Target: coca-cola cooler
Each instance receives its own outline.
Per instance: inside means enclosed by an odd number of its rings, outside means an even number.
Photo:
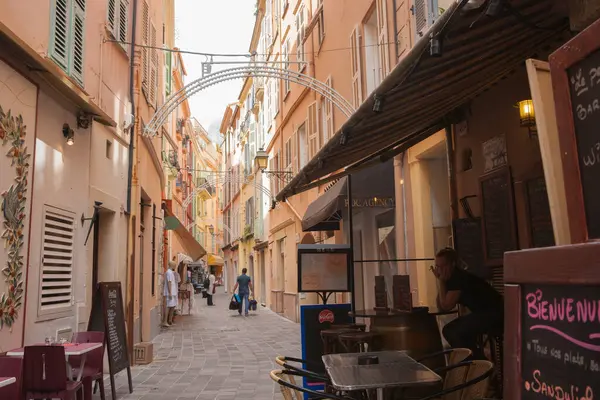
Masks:
[[[302,346],[302,358],[315,363],[321,367],[317,368],[312,365],[305,365],[304,368],[314,372],[325,373],[325,369],[322,363],[323,345],[320,334],[322,330],[329,329],[332,324],[338,324],[351,323],[352,321],[348,314],[351,310],[351,304],[336,304],[324,305],[301,305],[300,310],[301,344]],[[324,382],[320,382],[304,378],[303,383],[304,387],[314,390],[324,390]],[[305,395],[305,399],[308,399],[308,395]]]

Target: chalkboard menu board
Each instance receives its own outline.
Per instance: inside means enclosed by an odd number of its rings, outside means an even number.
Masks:
[[[462,261],[467,264],[469,272],[488,280],[491,276],[490,269],[484,265],[484,256],[482,234],[482,229],[481,218],[466,218],[453,220],[453,235],[454,247]]]
[[[544,176],[532,179],[525,182],[527,195],[528,215],[532,247],[547,247],[555,245],[554,234],[546,185]]]
[[[550,285],[538,285],[528,284],[521,286],[521,314],[522,318],[521,339],[521,398],[534,400],[547,398],[566,399],[591,399],[600,395],[600,286]]]
[[[123,302],[120,282],[100,282],[98,286],[92,302],[92,309],[88,325],[88,331],[101,331],[105,333],[105,338],[107,349],[113,397],[116,398],[116,394],[114,382],[114,375],[127,368],[130,393],[133,391],[131,377],[129,356],[127,345]]]
[[[509,167],[505,167],[485,175],[480,178],[480,187],[482,207],[482,217],[484,241],[484,249],[485,261],[487,265],[501,265],[505,252],[517,249],[517,238],[516,227],[514,217],[514,202],[511,173]]]
[[[600,49],[589,55],[583,60],[570,67],[567,71],[568,76],[576,142],[580,175],[583,194],[585,216],[589,238],[595,239],[600,238],[600,193],[600,142],[600,86]]]

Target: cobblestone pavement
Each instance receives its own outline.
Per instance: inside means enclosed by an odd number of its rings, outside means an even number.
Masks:
[[[278,388],[269,377],[269,372],[275,368],[274,359],[277,355],[299,356],[301,352],[299,326],[262,307],[247,317],[239,316],[237,312],[227,310],[230,296],[221,292],[215,295],[215,307],[208,307],[200,295],[196,295],[194,309],[191,316],[179,316],[174,327],[164,328],[154,341],[154,363],[144,366],[137,366],[132,369],[134,391],[129,395],[125,370],[117,376],[117,398],[125,400],[171,400],[246,399],[267,400],[283,398]],[[107,399],[111,399],[109,379],[105,380]],[[99,398],[97,393],[93,399]]]

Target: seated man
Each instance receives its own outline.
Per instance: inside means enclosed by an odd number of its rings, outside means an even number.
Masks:
[[[472,313],[457,318],[445,326],[442,333],[452,348],[468,348],[472,350],[474,358],[479,359],[484,358],[483,349],[477,348],[477,337],[482,334],[495,333],[502,333],[503,325],[503,297],[484,280],[458,267],[459,259],[455,249],[446,248],[439,251],[436,256],[436,265],[433,271],[439,282],[438,305],[442,310],[448,311],[453,309],[459,304],[467,307]]]

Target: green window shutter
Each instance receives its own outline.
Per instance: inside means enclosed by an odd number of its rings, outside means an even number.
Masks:
[[[66,71],[68,67],[69,29],[70,12],[68,5],[68,0],[55,0],[53,9],[52,10],[51,31],[50,44],[50,57],[62,68]]]
[[[85,25],[85,5],[86,0],[73,0],[73,16],[72,20],[71,49],[71,56],[70,75],[74,78],[81,84],[83,84],[84,64]]]
[[[116,2],[119,0],[108,0],[107,22],[110,32],[114,34],[115,30],[116,25],[117,27],[116,18]]]
[[[166,93],[166,97],[169,97],[171,93],[171,86],[172,72],[171,67],[172,57],[172,53],[170,52],[166,52],[165,59],[166,68],[165,69],[165,81]]]

